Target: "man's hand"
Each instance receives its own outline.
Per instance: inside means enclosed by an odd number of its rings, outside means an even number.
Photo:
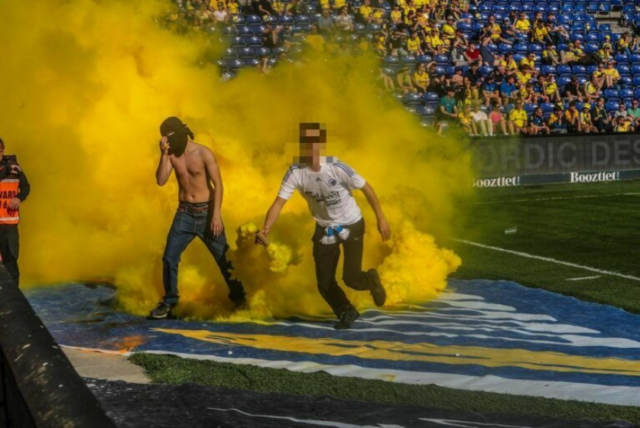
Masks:
[[[159,145],[160,149],[162,155],[168,155],[168,153],[170,146],[168,140],[168,139],[165,135],[160,141]]]
[[[10,175],[19,175],[22,171],[19,165],[17,164],[11,164],[11,168]]]
[[[268,247],[270,243],[267,237],[268,231],[265,230],[267,229],[263,229],[263,230],[256,232],[256,236],[255,243],[257,245],[259,244]]]
[[[11,210],[16,210],[18,209],[21,202],[21,201],[18,197],[14,198],[9,202],[8,207]]]
[[[221,216],[219,215],[214,215],[211,222],[211,229],[213,233],[213,235],[217,237],[218,236],[224,231],[224,227]]]
[[[384,218],[378,220],[378,225],[377,225],[379,233],[381,234],[383,241],[387,241],[391,236],[391,231],[386,219]]]

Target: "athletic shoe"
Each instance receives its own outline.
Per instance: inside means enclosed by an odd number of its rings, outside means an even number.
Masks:
[[[370,269],[367,273],[375,285],[371,292],[372,297],[376,306],[380,307],[384,305],[386,301],[386,292],[381,282],[378,272],[374,269]]]
[[[171,316],[171,309],[174,307],[164,302],[160,302],[156,308],[150,312],[150,318],[153,319],[165,319]]]
[[[334,325],[334,329],[349,329],[352,324],[356,321],[360,314],[355,307],[351,305],[349,308],[342,312],[338,321]]]

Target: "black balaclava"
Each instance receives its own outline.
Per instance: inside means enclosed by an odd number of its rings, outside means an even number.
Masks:
[[[178,117],[169,117],[163,121],[160,127],[160,131],[161,135],[167,137],[170,146],[169,153],[179,158],[185,151],[188,141],[188,137],[194,140],[194,135],[187,125],[183,123]]]

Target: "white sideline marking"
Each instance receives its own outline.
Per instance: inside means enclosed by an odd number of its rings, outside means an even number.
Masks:
[[[635,281],[640,281],[640,277],[637,277],[616,272],[604,270],[582,265],[558,260],[546,257],[534,255],[522,252],[515,251],[493,246],[486,245],[470,241],[459,239],[453,239],[454,241],[477,247],[506,253],[516,255],[527,258],[534,259],[567,266],[582,269],[606,275],[615,276]]]
[[[544,198],[522,199],[510,200],[492,201],[472,203],[467,205],[478,205],[495,204],[499,204],[517,202],[525,202],[544,201],[557,200],[574,199],[591,198],[606,197],[623,196],[627,196],[640,195],[640,192],[636,192],[632,193],[605,194],[601,195],[586,195],[574,196],[556,197]]]
[[[578,281],[585,280],[596,279],[602,277],[599,275],[595,276],[581,277],[573,278],[569,278],[565,280],[567,281]]]

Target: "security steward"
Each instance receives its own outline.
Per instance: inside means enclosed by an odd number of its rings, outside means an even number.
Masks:
[[[17,287],[19,283],[20,274],[17,260],[19,255],[19,235],[18,231],[19,215],[19,208],[21,204],[28,196],[30,192],[30,185],[26,176],[19,165],[15,155],[4,155],[5,147],[4,142],[0,138],[0,254],[2,262],[15,282]]]

